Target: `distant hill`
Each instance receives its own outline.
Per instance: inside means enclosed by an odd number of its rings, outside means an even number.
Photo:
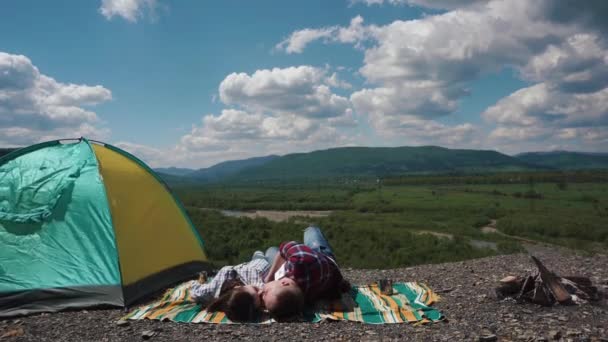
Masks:
[[[18,148],[0,148],[0,157],[1,157],[17,149]]]
[[[230,177],[246,169],[254,168],[265,164],[279,157],[275,155],[269,155],[271,156],[258,157],[241,160],[228,161],[220,163],[208,168],[200,169],[189,174],[187,176],[200,182],[213,182],[220,181],[228,177]]]
[[[533,152],[523,153],[515,156],[520,160],[531,164],[564,170],[585,169],[604,169],[608,168],[608,153],[588,153],[580,152],[558,151],[551,152]]]
[[[167,175],[182,176],[186,176],[196,171],[194,169],[182,168],[170,167],[168,168],[155,168],[154,170],[159,173]]]
[[[181,176],[163,173],[156,171],[156,173],[167,185],[174,186],[189,186],[198,184],[199,182],[191,178],[185,176]]]
[[[234,174],[229,180],[234,181],[304,179],[328,178],[346,176],[379,177],[403,174],[426,174],[456,172],[488,172],[533,170],[539,168],[524,161],[495,151],[450,149],[433,146],[417,147],[353,147],[337,148],[307,153],[291,154],[276,158],[256,167],[251,167]]]

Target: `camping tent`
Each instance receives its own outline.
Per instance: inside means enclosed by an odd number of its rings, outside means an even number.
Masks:
[[[137,158],[116,147],[83,139],[66,141],[52,141],[20,149],[0,158],[0,317],[101,305],[127,306],[144,296],[208,268],[207,260],[200,237],[182,207],[155,173]]]

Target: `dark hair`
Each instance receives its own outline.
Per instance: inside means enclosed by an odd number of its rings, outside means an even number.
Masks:
[[[343,293],[345,292],[349,292],[351,288],[351,284],[346,279],[342,278],[339,282],[337,286],[333,286],[328,288],[320,295],[318,299],[332,300],[336,300],[341,298]]]
[[[240,322],[254,321],[260,315],[260,308],[256,307],[254,296],[247,292],[236,286],[243,286],[242,282],[238,280],[230,280],[223,283],[220,292],[220,296],[208,305],[206,309],[210,312],[215,312],[219,311],[224,312],[231,321]]]
[[[303,291],[299,287],[295,287],[295,286],[278,293],[276,299],[278,304],[271,310],[269,309],[270,314],[277,320],[289,318],[298,314],[302,312],[304,307],[305,301]]]

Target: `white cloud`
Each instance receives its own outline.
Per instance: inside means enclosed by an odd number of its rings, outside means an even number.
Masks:
[[[481,0],[446,1],[438,0],[363,0],[350,3],[405,5],[454,10],[409,21],[397,20],[385,26],[363,25],[363,18],[357,17],[346,27],[334,26],[315,29],[323,35],[298,43],[296,48],[288,52],[289,38],[278,45],[289,53],[301,53],[307,44],[319,39],[324,43],[349,43],[364,50],[365,57],[359,72],[366,80],[365,87],[352,93],[350,99],[358,115],[368,115],[373,125],[381,135],[389,131],[399,131],[398,127],[423,127],[420,131],[440,131],[449,134],[449,129],[432,120],[455,112],[458,108],[460,100],[469,95],[472,83],[484,76],[510,67],[521,79],[537,84],[520,90],[504,98],[483,113],[488,123],[497,125],[488,137],[490,142],[512,135],[514,140],[552,138],[552,145],[559,145],[557,139],[582,139],[586,136],[600,137],[606,123],[606,90],[608,86],[608,44],[604,34],[607,30],[605,2],[598,1],[578,2],[573,1]],[[429,129],[425,130],[421,120],[427,120]],[[585,135],[579,132],[589,132],[592,126],[594,131]],[[571,138],[573,130],[579,133]],[[297,30],[290,37],[297,37]]]
[[[608,128],[608,87],[594,93],[568,93],[553,89],[544,82],[527,88],[521,89],[497,102],[494,106],[489,107],[482,115],[486,120],[499,124],[498,132],[513,131],[517,128],[527,128],[534,127],[538,133],[541,127],[555,129],[585,127]]]
[[[179,151],[175,148],[160,148],[124,141],[120,141],[112,144],[132,154],[143,161],[151,167],[155,167],[176,165],[182,161]]]
[[[608,90],[605,3],[601,1],[497,0],[352,0],[351,3],[402,5],[448,10],[436,15],[426,15],[416,20],[398,20],[383,26],[365,24],[361,16],[354,17],[348,25],[307,28],[293,32],[274,47],[288,54],[303,53],[312,42],[350,44],[364,53],[363,64],[358,71],[365,81],[363,88],[354,90],[349,98],[334,93],[338,89],[352,89],[352,85],[344,81],[328,68],[305,66],[259,70],[253,73],[231,73],[220,83],[218,97],[227,107],[217,115],[207,115],[174,147],[164,150],[133,146],[159,165],[188,165],[207,166],[226,159],[236,159],[274,153],[285,153],[348,145],[363,141],[358,131],[362,123],[369,122],[376,135],[397,145],[428,144],[468,147],[494,148],[508,152],[532,149],[570,148],[580,146],[593,150],[608,149]],[[482,113],[490,130],[489,134],[471,123],[447,124],[435,120],[455,112],[476,81],[485,75],[498,72],[506,68],[513,70],[516,76],[532,84],[501,99]],[[142,17],[147,2],[124,1],[126,5],[105,16],[119,15],[132,22]],[[57,94],[48,102],[79,108],[85,100],[92,104],[103,101],[103,97],[85,96],[86,91],[97,95],[98,90],[89,88],[70,106],[70,98]],[[4,84],[0,79],[0,88],[33,83],[26,65],[11,70],[16,76]],[[65,117],[86,118],[86,113],[66,110]],[[55,111],[55,118],[59,120],[61,111]]]
[[[118,16],[130,22],[135,22],[144,16],[147,10],[153,17],[155,15],[155,11],[158,5],[157,0],[102,0],[99,12],[108,20],[112,19],[114,16]]]
[[[324,38],[328,38],[332,36],[335,28],[324,28],[322,29],[304,29],[293,32],[289,37],[277,45],[276,48],[280,50],[283,50],[289,54],[294,53],[301,53],[305,48],[308,44],[316,40]]]
[[[325,79],[326,84],[334,88],[350,89],[353,87],[350,83],[343,80],[339,78],[336,72],[335,72],[330,76]]]
[[[252,112],[268,112],[277,115],[291,114],[302,117],[313,118],[323,118],[343,115],[350,105],[349,100],[333,93],[327,83],[326,70],[309,66],[300,66],[281,69],[277,68],[258,70],[251,75],[244,73],[233,73],[227,76],[220,84],[219,91],[221,101],[226,104],[240,106]]]
[[[190,133],[184,136],[181,141],[183,145],[194,150],[210,150],[218,149],[221,145],[225,150],[232,146],[253,141],[270,141],[283,142],[305,140],[317,130],[322,129],[317,121],[293,115],[288,115],[275,117],[259,114],[251,114],[241,110],[225,109],[219,116],[207,115],[203,118],[201,127],[195,126]]]
[[[360,3],[370,6],[387,4],[388,5],[401,5],[416,6],[435,9],[453,9],[478,4],[482,4],[490,0],[350,0],[351,5],[355,4]]]
[[[363,95],[374,97],[375,101],[370,98],[366,103],[394,109],[404,108],[404,115],[435,117],[448,114],[457,108],[457,101],[468,94],[468,84],[483,75],[500,70],[507,65],[523,65],[535,54],[543,51],[550,42],[560,40],[566,29],[545,21],[532,21],[526,16],[530,6],[525,1],[519,3],[495,1],[482,6],[461,9],[416,20],[402,21],[398,20],[386,26],[363,25],[363,18],[355,17],[348,27],[320,28],[321,32],[332,32],[325,35],[325,42],[336,42],[351,43],[359,47],[366,41],[376,42],[365,50],[364,64],[359,71],[370,84],[379,85],[376,89],[365,89]],[[285,41],[279,46],[290,46]]]
[[[327,122],[333,127],[340,128],[347,128],[345,127],[353,128],[359,126],[359,119],[353,111],[349,109],[344,115],[336,117],[329,118]]]
[[[572,35],[559,44],[551,44],[543,53],[533,56],[521,69],[521,73],[527,80],[547,82],[550,87],[560,89],[566,92],[578,93],[595,92],[608,86],[608,52],[604,43],[596,34],[583,33]]]
[[[354,44],[356,47],[361,48],[363,42],[372,39],[377,27],[373,25],[363,26],[364,19],[360,16],[355,16],[351,21],[348,27],[333,26],[317,29],[313,29],[307,28],[293,32],[290,36],[275,46],[276,50],[283,51],[289,54],[298,53],[302,53],[307,45],[317,40],[321,40],[327,43],[334,42]]]
[[[107,129],[93,126],[100,123],[96,113],[82,107],[98,104],[112,99],[111,91],[99,85],[93,86],[61,83],[52,78],[40,73],[27,56],[17,55],[0,52],[0,133],[0,142],[4,145],[23,145],[51,139],[85,136],[104,137],[108,135]]]
[[[370,113],[369,118],[370,122],[377,134],[399,145],[441,145],[453,147],[478,146],[480,143],[479,128],[469,123],[465,123],[452,126],[448,125],[432,120],[421,119],[419,117],[407,115],[387,115],[381,111]]]
[[[533,86],[521,89],[502,99],[481,114],[487,122],[496,124],[496,128],[491,131],[488,137],[488,142],[500,148],[512,151],[535,150],[567,149],[571,150],[606,151],[608,147],[608,87],[593,93],[572,93],[564,92],[548,83],[541,83]]]
[[[167,159],[157,165],[195,165],[199,167],[206,167],[224,160],[246,158],[271,154],[282,154],[300,152],[308,152],[317,149],[350,145],[354,144],[354,137],[336,127],[350,129],[358,125],[350,109],[343,116],[327,118],[310,118],[293,114],[274,115],[267,113],[251,113],[246,111],[233,109],[225,109],[218,115],[207,115],[203,117],[201,124],[193,126],[191,131],[180,139],[180,143],[172,150],[173,163]]]
[[[360,113],[381,113],[382,115],[393,116],[405,115],[416,116],[423,118],[432,118],[442,116],[450,113],[456,109],[459,92],[463,92],[466,90],[455,88],[444,88],[437,86],[435,82],[412,82],[406,83],[386,87],[382,87],[369,89],[364,89],[354,92],[350,97],[356,111]]]
[[[333,93],[331,88],[347,88],[351,85],[340,79],[329,67],[319,68],[308,66],[293,67],[258,70],[251,74],[241,73],[233,73],[226,76],[219,86],[219,100],[227,106],[218,115],[211,114],[205,115],[199,124],[193,126],[187,134],[183,135],[175,146],[165,149],[151,148],[127,142],[121,143],[128,149],[142,155],[142,159],[154,166],[169,166],[207,167],[224,160],[239,159],[271,154],[281,154],[310,151],[329,147],[354,145],[355,135],[350,133],[357,128],[358,120],[351,109],[349,100]]]

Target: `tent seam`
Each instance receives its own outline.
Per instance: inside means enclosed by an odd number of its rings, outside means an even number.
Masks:
[[[106,188],[105,181],[103,181],[103,175],[100,163],[94,150],[89,141],[85,138],[81,138],[87,145],[95,158],[95,161],[97,165],[98,174],[101,175],[102,181],[102,188],[106,201],[106,205],[108,210],[110,214],[110,222],[112,229],[112,235],[116,252],[116,256],[118,264],[120,283],[123,305],[126,308],[125,288],[124,285],[122,268],[121,263],[121,258],[118,246],[113,218],[113,213],[110,204]]]

